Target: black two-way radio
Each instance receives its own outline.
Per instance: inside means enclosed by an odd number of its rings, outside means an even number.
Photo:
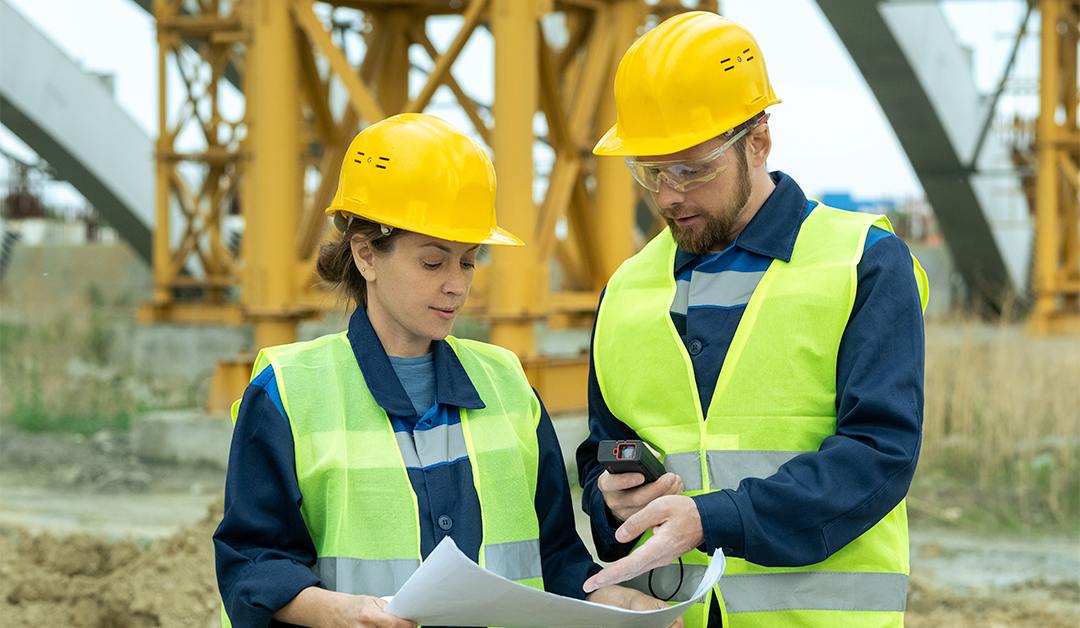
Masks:
[[[667,471],[663,465],[644,444],[641,440],[605,440],[600,442],[597,457],[598,461],[603,464],[610,474],[636,472],[644,475],[646,483],[655,481]]]

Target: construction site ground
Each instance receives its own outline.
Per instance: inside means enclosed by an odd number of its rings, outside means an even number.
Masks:
[[[54,433],[29,433],[5,429],[0,435],[0,614],[4,628],[59,626],[106,628],[207,628],[219,625],[211,536],[221,514],[224,471],[213,465],[148,464],[134,455],[125,434],[101,433],[90,436]],[[1068,538],[977,537],[958,529],[912,527],[912,568],[906,625],[910,627],[951,626],[963,628],[1074,628],[1080,624],[1080,539]],[[566,441],[581,433],[583,418],[556,419],[557,428]],[[579,517],[578,530],[585,531],[585,521]]]

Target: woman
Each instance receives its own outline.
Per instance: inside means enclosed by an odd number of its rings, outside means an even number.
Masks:
[[[384,613],[385,597],[393,595],[439,541],[450,535],[465,554],[488,569],[527,585],[580,599],[584,580],[599,570],[576,533],[563,460],[550,419],[512,352],[448,335],[467,298],[480,244],[523,245],[520,240],[495,225],[495,174],[484,149],[447,122],[425,114],[402,114],[368,127],[354,139],[345,158],[334,203],[328,210],[343,237],[322,247],[317,266],[320,276],[358,304],[345,332],[260,352],[252,381],[238,405],[226,487],[225,516],[215,535],[218,580],[228,621],[237,626],[265,626],[277,622],[314,626],[368,626],[412,628],[415,623]],[[609,587],[590,593],[588,600],[639,610],[663,608],[664,603],[625,587]]]

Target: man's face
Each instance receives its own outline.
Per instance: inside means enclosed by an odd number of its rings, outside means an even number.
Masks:
[[[662,180],[658,191],[650,193],[679,247],[693,254],[700,255],[721,250],[732,242],[743,226],[739,220],[745,210],[753,189],[744,141],[733,145],[724,155],[731,163],[717,176],[703,185],[684,192],[678,191]],[[722,136],[687,149],[654,159],[679,159],[692,160],[708,153],[724,143]]]

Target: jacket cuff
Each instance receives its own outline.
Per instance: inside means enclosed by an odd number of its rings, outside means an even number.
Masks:
[[[708,554],[712,554],[717,549],[721,549],[726,556],[744,557],[744,532],[741,518],[737,507],[728,490],[699,494],[691,498],[697,506],[703,529],[704,543],[699,549]]]
[[[235,579],[225,594],[225,609],[232,625],[236,628],[264,628],[270,624],[273,614],[289,603],[304,589],[319,585],[320,581],[307,566],[288,560],[275,560],[253,564]]]

